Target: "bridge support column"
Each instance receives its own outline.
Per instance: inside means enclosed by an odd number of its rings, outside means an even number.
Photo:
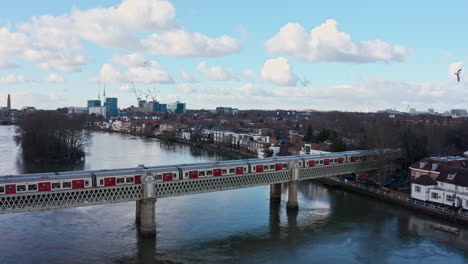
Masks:
[[[142,200],[137,201],[137,214],[136,218],[138,223],[138,217],[140,223],[139,227],[140,233],[143,237],[154,237],[156,234],[156,218],[155,220],[156,206],[155,208],[156,199],[154,187],[155,177],[148,173],[143,179],[143,195]]]
[[[297,181],[291,181],[289,184],[288,196],[287,207],[288,210],[298,210],[297,191]]]
[[[291,170],[291,174],[292,178],[290,182],[289,183],[288,196],[287,209],[290,210],[298,210],[297,192],[297,188],[299,177],[299,172],[300,164],[296,163]]]
[[[141,222],[141,200],[137,200],[136,203],[135,218],[136,224],[140,224]]]
[[[143,237],[154,237],[156,234],[156,225],[155,208],[156,198],[151,198],[149,199],[144,199],[139,201],[140,203],[140,232]]]
[[[270,201],[279,202],[281,199],[281,183],[277,183],[279,184],[271,184],[270,187]]]

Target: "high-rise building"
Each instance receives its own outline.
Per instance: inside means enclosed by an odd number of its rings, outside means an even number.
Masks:
[[[140,108],[144,108],[144,104],[146,103],[146,100],[139,100],[138,103],[138,107]]]
[[[101,106],[101,100],[88,100],[87,102],[87,106],[88,108],[91,107],[97,107]]]
[[[105,105],[106,109],[106,115],[109,116],[117,116],[119,115],[118,106],[118,100],[117,98],[109,97],[107,98],[106,99]]]
[[[177,102],[176,109],[175,108],[175,113],[182,114],[182,113],[186,113],[186,104],[184,103]]]
[[[159,104],[158,107],[157,112],[167,112],[167,104]]]
[[[7,110],[11,110],[11,101],[10,94],[8,94],[7,101]]]

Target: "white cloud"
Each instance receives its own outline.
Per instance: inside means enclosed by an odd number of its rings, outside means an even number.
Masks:
[[[246,69],[242,72],[242,76],[246,79],[250,81],[255,81],[256,79],[256,75],[254,71],[250,69]]]
[[[358,42],[353,41],[350,35],[337,29],[337,21],[329,18],[326,22],[311,30],[310,34],[306,32],[305,28],[301,25],[296,23],[289,23],[282,27],[276,35],[264,43],[269,54],[274,55],[281,55],[292,56],[309,62],[326,61],[330,61],[360,63],[367,63],[381,61],[404,61],[407,56],[407,52],[406,48],[400,45],[392,45],[380,40],[369,40]]]
[[[128,85],[122,85],[124,86],[120,86],[118,89],[118,91],[125,92],[130,92],[128,93],[133,92],[134,92],[132,88]]]
[[[177,88],[182,92],[186,94],[192,93],[196,91],[189,85],[187,84],[180,84],[176,86],[178,87]]]
[[[273,82],[278,85],[287,86],[295,86],[299,80],[296,74],[292,70],[292,68],[287,59],[280,56],[279,58],[267,60],[264,65],[261,72],[261,78],[264,80],[269,80]]]
[[[196,69],[208,79],[210,80],[223,81],[230,80],[231,78],[231,74],[229,70],[225,69],[220,66],[216,66],[208,67],[208,65],[206,61],[202,61],[204,62],[199,63]]]
[[[126,72],[119,68],[111,64],[104,64],[101,69],[99,78],[102,82],[113,83],[126,83],[130,82],[141,83],[173,83],[173,80],[168,71],[160,64],[156,61],[148,61],[147,66],[139,67],[130,67]]]
[[[448,72],[448,77],[451,79],[457,79],[456,75],[454,74],[460,69],[462,69],[462,75],[463,73],[464,62],[460,61],[461,62],[455,62],[449,65]]]
[[[143,39],[141,42],[142,47],[149,53],[155,55],[159,55],[179,57],[218,57],[240,52],[241,46],[238,41],[226,35],[223,35],[217,38],[210,38],[200,33],[195,32],[195,34],[184,29],[177,29],[177,30],[151,34],[147,39]]]
[[[183,71],[180,72],[180,76],[184,81],[188,82],[193,83],[199,82],[198,81],[194,76],[187,72]]]
[[[200,33],[193,33],[178,25],[174,22],[175,14],[175,8],[170,2],[163,0],[124,0],[118,6],[102,7],[83,10],[76,8],[70,12],[56,16],[46,15],[31,18],[31,20],[18,26],[18,32],[12,32],[6,27],[0,28],[0,69],[11,68],[16,65],[10,61],[14,59],[21,59],[36,63],[42,69],[55,72],[79,72],[88,61],[84,54],[82,41],[87,40],[106,48],[114,48],[137,52],[144,52],[157,55],[183,57],[212,57],[223,56],[239,52],[242,47],[238,41],[226,35],[212,38]]]
[[[9,74],[9,75],[2,77],[0,77],[0,83],[5,84],[10,84],[23,83],[27,81],[23,75],[17,75]]]
[[[48,83],[49,82],[56,83],[64,83],[64,78],[56,74],[50,74],[47,78]]]
[[[122,55],[115,55],[111,58],[110,62],[114,64],[116,64],[128,67],[143,67],[148,65],[148,60],[142,55],[138,53],[132,53],[134,54]]]

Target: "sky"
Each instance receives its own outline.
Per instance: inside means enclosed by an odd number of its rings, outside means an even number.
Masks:
[[[186,102],[188,109],[213,109],[220,105],[244,109],[302,109],[356,111],[374,111],[390,108],[406,112],[411,107],[421,111],[432,108],[440,112],[456,108],[468,109],[468,70],[463,70],[464,62],[468,60],[468,35],[463,27],[468,24],[468,1],[311,1],[239,1],[125,0],[35,1],[25,0],[3,1],[0,11],[0,106],[5,106],[7,94],[11,94],[13,109],[28,106],[45,109],[54,109],[67,106],[86,106],[86,100],[102,97],[104,88],[108,97],[117,97],[121,108],[137,104],[137,98],[158,100],[163,103]],[[462,68],[460,83],[453,73]]]

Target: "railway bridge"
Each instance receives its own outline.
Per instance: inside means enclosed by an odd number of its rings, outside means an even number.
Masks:
[[[149,173],[142,176],[141,184],[133,184],[91,188],[76,189],[42,192],[9,194],[0,196],[0,213],[14,213],[95,205],[133,201],[136,201],[136,221],[139,225],[141,235],[149,237],[156,235],[156,221],[155,212],[156,200],[161,198],[242,188],[266,185],[270,185],[270,196],[271,202],[279,202],[281,198],[281,183],[288,183],[288,197],[287,206],[288,210],[298,210],[297,189],[298,181],[381,169],[383,164],[382,158],[381,159],[363,160],[350,163],[332,164],[326,166],[302,167],[297,162],[288,169],[263,172],[250,172],[245,174],[170,181],[156,181],[155,177]],[[387,151],[395,154],[394,150]]]

